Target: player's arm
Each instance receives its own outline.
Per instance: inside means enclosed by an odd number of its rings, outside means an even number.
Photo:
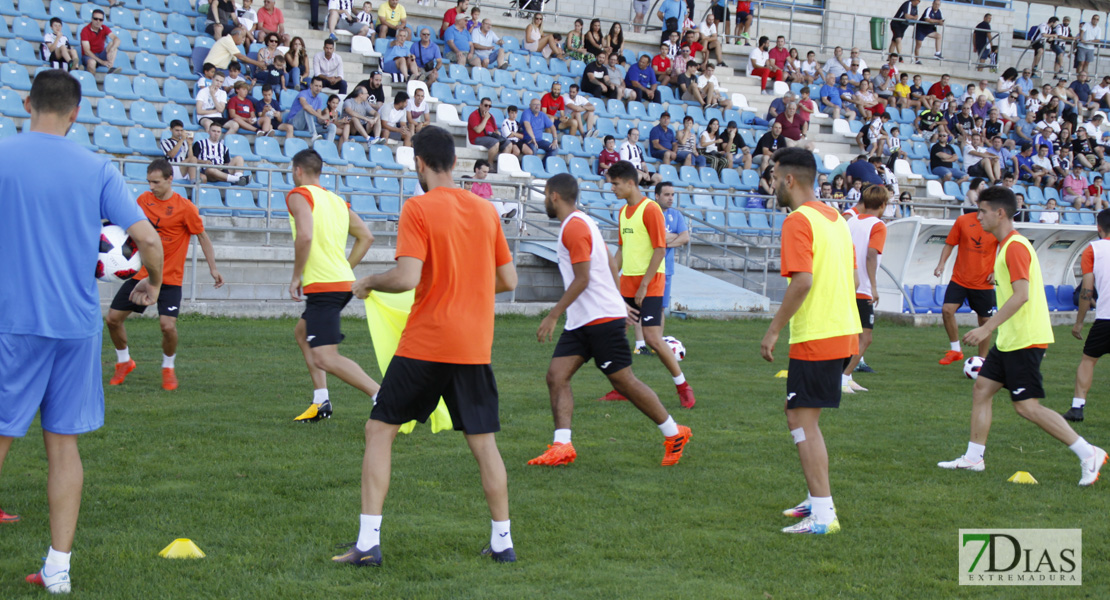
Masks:
[[[287,207],[296,225],[296,233],[294,242],[295,256],[293,272],[289,292],[292,299],[299,302],[303,299],[302,281],[304,269],[310,252],[313,239],[313,225],[312,210],[306,198],[300,192],[292,192],[287,199]]]
[[[572,264],[574,278],[559,300],[542,321],[537,331],[537,338],[538,342],[550,341],[558,319],[565,311],[586,289],[590,280],[590,269],[591,261],[588,260]]]
[[[619,287],[619,272],[623,266],[623,259],[622,246],[618,246],[618,247],[611,261],[611,265],[612,264],[615,271],[615,275],[614,276],[618,278],[618,289]]]
[[[386,293],[402,293],[413,289],[419,284],[424,261],[410,256],[399,256],[395,267],[386,272],[366,277],[355,282],[353,289],[356,296],[363,299],[367,297],[370,291],[378,291]]]
[[[212,277],[215,283],[214,288],[220,288],[224,284],[224,280],[222,276],[219,272],[216,265],[214,249],[206,231],[202,231],[196,235]]]
[[[793,315],[800,309],[812,286],[812,273],[806,272],[796,272],[791,274],[790,282],[785,292],[782,302],[771,323],[761,343],[760,351],[763,358],[769,362],[773,362],[773,351],[781,330],[786,327]]]
[[[873,299],[872,304],[877,304],[878,297],[877,288],[877,272],[879,261],[879,253],[877,249],[873,248],[868,248],[866,258],[866,269],[870,284]]]
[[[348,262],[353,270],[362,260],[374,241],[374,237],[366,225],[362,220],[353,210],[349,208],[349,225],[348,234],[355,238],[355,242],[348,258]]]
[[[685,245],[689,243],[690,239],[689,230],[678,233],[667,233],[667,248],[677,248]]]
[[[162,282],[164,256],[161,238],[151,223],[145,219],[141,219],[126,230],[128,234],[138,247],[142,264],[147,269],[148,277],[140,282],[134,289],[129,299],[133,303],[144,306],[152,305],[157,302]]]
[[[943,273],[946,264],[955,246],[946,243],[943,249],[937,266],[934,271],[934,276],[941,277]]]
[[[1078,339],[1082,339],[1082,330],[1085,317],[1090,308],[1091,303],[1094,293],[1094,273],[1085,273],[1082,279],[1080,291],[1076,323],[1073,327],[1072,334]]]
[[[1003,323],[1013,316],[1029,299],[1029,282],[1026,278],[1012,282],[1013,295],[1008,299],[984,325],[970,331],[965,335],[963,343],[974,347],[985,340]]]
[[[515,290],[518,282],[518,277],[514,263],[511,261],[496,267],[495,278],[495,293],[501,293]]]

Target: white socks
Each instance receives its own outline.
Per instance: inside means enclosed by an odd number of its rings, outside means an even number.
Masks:
[[[240,178],[240,174],[229,174],[227,177],[227,181],[230,183],[234,183],[238,182]]]
[[[329,393],[327,388],[323,388],[321,389],[315,389],[313,395],[313,404],[321,404],[329,400]]]
[[[168,368],[172,369],[175,368],[175,361],[176,355],[168,356],[163,353],[163,359],[162,368]]]
[[[500,552],[513,547],[510,531],[510,520],[503,521],[491,521],[492,526],[490,546],[494,552]]]
[[[675,385],[677,386],[681,385],[686,382],[686,379],[683,373],[680,373],[678,376],[674,376],[673,379]]]
[[[1073,451],[1080,460],[1086,460],[1090,458],[1094,455],[1094,448],[1083,437],[1079,437],[1075,443],[1069,446],[1069,449]]]
[[[554,443],[559,444],[567,444],[571,443],[571,429],[556,429],[554,433]]]
[[[65,553],[57,551],[51,546],[48,551],[43,569],[44,575],[51,576],[63,571],[67,571],[70,566],[71,553]]]
[[[117,363],[125,363],[131,360],[129,352],[129,348],[125,348],[121,350],[119,349],[116,350],[117,356]]]
[[[959,340],[954,342],[950,342],[950,349],[953,351],[957,352],[961,352],[961,348]]]
[[[1072,408],[1083,408],[1085,405],[1085,399],[1083,398],[1073,397]]]
[[[845,375],[843,373],[841,377],[842,381],[842,386],[845,386],[850,384],[853,380],[852,375]]]
[[[646,342],[643,340],[637,340],[636,343],[635,347],[637,350],[646,346]]]
[[[678,435],[679,431],[676,423],[670,415],[668,415],[667,419],[664,423],[657,425],[665,437],[672,437]]]
[[[822,524],[830,524],[836,519],[836,515],[832,497],[814,497],[810,496],[811,509],[811,513],[814,517],[816,522]]]
[[[382,515],[372,515],[360,514],[360,529],[356,547],[360,551],[365,552],[375,546],[380,545],[380,530],[382,519]]]
[[[973,442],[969,442],[967,450],[964,456],[964,458],[973,463],[979,462],[983,460],[985,451],[985,445],[978,444]]]

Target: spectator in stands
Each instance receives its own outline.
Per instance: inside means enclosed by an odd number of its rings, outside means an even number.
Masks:
[[[608,34],[606,37],[607,50],[608,49],[610,53],[617,53],[618,55],[622,55],[624,50],[624,40],[622,28],[620,22],[614,22],[611,26]]]
[[[703,105],[709,107],[717,106],[724,110],[731,108],[731,101],[727,98],[727,94],[725,89],[721,87],[719,81],[715,75],[715,65],[711,64],[706,64],[701,75],[697,77],[697,86],[699,89],[699,94],[705,101]]]
[[[998,156],[990,152],[988,147],[982,144],[982,136],[978,133],[973,133],[963,149],[964,170],[969,176],[986,178],[991,185],[1000,181],[1003,168]]]
[[[275,7],[275,0],[263,0],[263,8],[258,10],[258,20],[256,30],[263,35],[276,34],[281,40],[281,44],[288,45],[290,42],[290,36],[285,32],[284,25],[284,18],[281,10]]]
[[[262,129],[257,116],[254,103],[248,96],[251,89],[251,85],[241,80],[234,86],[234,96],[227,102],[227,112],[229,118],[226,124],[229,135],[237,132],[241,129],[264,136],[272,135],[272,129]]]
[[[266,65],[259,60],[250,58],[240,50],[239,46],[243,45],[246,38],[245,31],[241,28],[236,27],[227,35],[220,38],[215,42],[203,62],[211,64],[221,71],[226,71],[232,61],[237,61],[241,64],[249,64],[263,70]]]
[[[985,93],[983,93],[978,95],[976,100],[972,107],[972,113],[974,117],[986,119],[989,115],[990,110],[993,108],[993,104],[988,99]]]
[[[651,59],[651,66],[655,74],[658,83],[662,86],[680,87],[677,81],[677,76],[672,72],[673,62],[668,55],[668,45],[664,43],[660,45],[660,53]]]
[[[283,123],[278,129],[286,132],[286,139],[294,137],[296,130],[307,131],[311,136],[312,143],[321,138],[317,131],[317,122],[325,119],[326,97],[321,93],[326,81],[321,77],[313,77],[308,89],[302,91],[298,94]],[[335,131],[328,132],[333,136]]]
[[[309,65],[306,48],[303,39],[299,37],[293,37],[289,44],[289,49],[286,54],[287,83],[286,87],[298,90],[302,90],[302,77],[308,74]]]
[[[842,47],[838,46],[834,48],[834,56],[827,61],[824,66],[824,72],[828,75],[832,75],[838,82],[841,75],[847,72],[849,66],[844,62],[843,55],[843,51]]]
[[[1032,79],[1032,72],[1028,67],[1022,70],[1021,75],[1014,80],[1014,85],[1019,91],[1022,97],[1027,97],[1035,85]]]
[[[850,163],[845,171],[848,189],[852,188],[856,182],[862,182],[866,184],[884,185],[884,181],[882,176],[880,176],[876,167],[881,164],[881,159],[872,163],[872,157],[862,154],[857,156],[855,160]],[[848,190],[844,190],[845,197],[847,197]]]
[[[915,131],[925,137],[928,142],[938,133],[947,133],[947,127],[943,123],[943,114],[933,108],[927,108],[919,112],[914,122]]]
[[[69,42],[63,32],[63,24],[60,18],[54,17],[49,21],[50,28],[44,35],[40,48],[40,57],[54,68],[73,70],[79,68],[80,62],[76,50],[70,46]]]
[[[409,29],[401,29],[387,47],[381,59],[381,68],[385,72],[399,77],[401,82],[405,82],[417,72],[416,59],[412,54],[408,38]]]
[[[406,105],[406,110],[409,114],[410,121],[412,125],[413,135],[419,133],[425,126],[429,124],[429,115],[428,104],[425,100],[426,96],[424,88],[416,88],[412,96],[408,101]]]
[[[590,137],[596,133],[596,124],[597,118],[595,105],[583,94],[581,94],[578,84],[570,84],[568,92],[564,97],[566,108],[574,119],[578,119],[578,130],[583,132],[583,138]]]
[[[601,98],[616,99],[621,98],[617,94],[617,88],[608,80],[607,61],[607,54],[602,50],[595,61],[587,64],[582,76],[581,85],[582,91],[588,95]]]
[[[328,9],[328,21],[329,39],[334,41],[338,39],[335,32],[337,28],[357,36],[367,36],[370,30],[370,25],[358,19],[353,10],[353,0],[329,0]]]
[[[558,150],[558,139],[554,124],[548,116],[541,109],[541,101],[537,98],[532,98],[529,105],[529,110],[524,112],[521,122],[525,137],[525,144],[529,146],[532,154],[537,154],[540,150],[544,151],[545,159],[556,154]],[[541,136],[545,132],[550,134],[553,139],[549,142]]]
[[[712,12],[706,15],[705,19],[699,26],[699,31],[702,37],[701,40],[706,49],[705,57],[707,62],[709,57],[709,53],[713,52],[717,64],[721,66],[727,66],[722,59],[722,40],[718,34],[718,21]]]
[[[909,77],[907,73],[900,73],[898,82],[895,86],[892,98],[894,105],[899,108],[909,108],[913,109],[920,105],[919,101],[910,100],[910,94]]]
[[[620,65],[620,61],[624,58],[615,53],[609,53],[608,58],[607,73],[611,82],[615,83],[617,88],[618,96],[622,98],[632,98],[633,91],[627,88],[624,83],[625,75],[625,68]]]
[[[253,80],[243,76],[241,65],[236,61],[232,61],[228,66],[228,74],[224,81],[224,89],[230,96],[234,94],[234,86],[238,83],[243,82],[248,84],[248,86],[253,86]]]
[[[868,69],[868,65],[865,59],[862,59],[860,49],[857,47],[853,47],[850,51],[850,55],[848,63],[855,61],[860,62],[860,71]]]
[[[749,75],[761,78],[761,94],[773,94],[773,88],[769,90],[767,87],[768,80],[782,81],[784,76],[783,72],[777,68],[771,60],[768,51],[770,44],[769,40],[766,36],[762,36],[759,40],[757,48],[752,50],[749,56],[749,66],[748,71]],[[825,69],[828,70],[828,64]]]
[[[467,119],[467,126],[468,142],[472,145],[480,146],[486,149],[490,164],[496,164],[497,158],[502,149],[502,143],[505,139],[499,132],[495,117],[490,112],[493,103],[490,98],[486,97],[480,100],[478,109],[472,112]]]
[[[1077,76],[1076,80],[1071,83],[1067,88],[1073,93],[1069,97],[1074,104],[1074,111],[1080,116],[1086,115],[1088,111],[1094,111],[1100,109],[1100,103],[1093,99],[1089,82],[1089,77],[1086,71],[1080,71]]]
[[[115,73],[120,70],[114,66],[115,57],[121,42],[119,38],[104,23],[105,18],[104,12],[99,9],[94,9],[89,24],[82,28],[80,35],[82,53],[86,69],[94,74],[98,66],[103,66],[111,73]]]
[[[586,52],[595,56],[599,56],[604,52],[607,56],[607,38],[603,32],[600,19],[595,18],[591,22],[589,30],[584,35],[584,47]]]
[[[622,144],[620,148],[620,156],[621,160],[627,161],[635,167],[639,176],[639,185],[649,185],[657,183],[663,179],[660,174],[650,172],[647,163],[643,160],[644,154],[643,150],[638,143],[639,135],[639,130],[636,128],[631,128],[628,133],[628,138]]]
[[[651,156],[656,159],[661,161],[665,164],[669,164],[676,158],[675,137],[675,132],[669,127],[670,121],[670,116],[669,112],[665,112],[660,116],[659,123],[652,128],[649,133],[649,151]]]
[[[1019,144],[1032,143],[1035,132],[1035,113],[1031,111],[1027,111],[1024,118],[1016,124],[1012,130],[1013,132],[1015,141]]]
[[[582,19],[576,19],[574,23],[574,28],[566,34],[566,40],[565,45],[566,57],[571,60],[578,60],[588,64],[594,59],[594,55],[588,52],[585,47],[584,40],[583,22]]]
[[[611,166],[622,159],[616,148],[615,139],[612,135],[606,135],[603,140],[604,147],[599,156],[598,161],[597,174],[604,177]]]
[[[1039,222],[1047,224],[1058,224],[1060,217],[1057,207],[1057,203],[1055,199],[1048,199],[1043,210],[1040,214]]]
[[[661,0],[656,16],[663,24],[661,41],[665,41],[670,38],[670,33],[679,31],[680,23],[687,11],[681,0]]]
[[[283,56],[279,50],[279,46],[281,42],[280,36],[272,33],[264,36],[264,46],[258,51],[257,56],[258,60],[266,66],[261,71],[269,70],[273,68],[275,60],[278,56]]]
[[[915,22],[918,15],[918,6],[921,0],[905,0],[899,7],[892,19],[890,27],[892,35],[889,53],[902,54],[901,42],[907,29]]]
[[[786,64],[789,58],[789,50],[786,45],[785,37],[780,35],[776,39],[775,47],[768,50],[768,56],[773,65],[772,69],[783,72],[785,78],[785,72]]]
[[[202,170],[200,174],[200,182],[225,182],[244,186],[249,184],[249,175],[239,170],[229,171],[218,167],[241,167],[245,164],[241,156],[231,157],[227,148],[221,140],[222,130],[221,125],[213,121],[205,127],[209,138],[198,140],[194,143],[192,149],[196,162],[202,165],[213,165]]]
[[[1015,86],[1017,85],[1018,73],[1017,69],[1013,67],[1009,67],[1001,74],[996,84],[996,90],[1000,93],[1007,93],[1011,91],[1021,91]]]
[[[870,81],[865,79],[860,82],[859,88],[853,96],[853,102],[861,116],[866,121],[870,121],[872,116],[885,113],[885,106],[873,90]]]
[[[860,82],[864,80],[864,75],[861,71],[860,64],[857,60],[854,60],[850,63],[848,72],[845,75],[853,86],[859,87]]]
[[[387,0],[387,2],[380,5],[378,13],[379,21],[379,26],[378,37],[391,38],[395,37],[398,30],[407,27],[407,13],[404,6],[400,5],[399,0]]]
[[[514,105],[510,105],[505,112],[505,117],[502,122],[501,127],[501,134],[502,138],[501,149],[502,153],[508,153],[518,157],[527,154],[531,154],[531,148],[524,144],[524,135],[521,124],[517,119],[518,113],[518,108]]]
[[[268,122],[272,129],[278,129],[282,122],[280,103],[274,96],[273,86],[269,83],[261,85],[262,99],[255,101],[255,110],[259,117],[260,122]]]
[[[1072,149],[1076,163],[1082,165],[1085,169],[1094,170],[1104,173],[1110,170],[1110,164],[1105,159],[1105,149],[1097,144],[1088,134],[1088,130],[1084,127],[1080,127],[1076,133],[1076,139],[1072,141]]]
[[[770,128],[758,141],[754,152],[753,163],[760,164],[765,172],[772,162],[771,156],[779,149],[787,146],[786,140],[782,135],[782,125],[777,121],[772,123]]]
[[[924,10],[915,28],[915,43],[914,52],[915,64],[921,64],[919,57],[922,42],[928,38],[933,38],[935,42],[935,50],[934,57],[939,60],[944,60],[941,51],[942,39],[937,27],[944,25],[944,19],[940,9],[940,0],[933,0],[932,5]]]
[[[1051,157],[1054,171],[1056,173],[1058,180],[1062,180],[1072,169],[1073,159],[1070,147],[1062,144],[1058,149],[1055,155]]]
[[[983,21],[978,24],[973,31],[972,38],[973,51],[978,58],[979,65],[976,70],[981,69],[983,65],[989,61],[992,50],[990,22],[993,16],[988,13],[983,16]]]
[[[820,104],[820,108],[821,112],[827,114],[835,120],[841,118],[842,100],[836,85],[836,77],[830,73],[825,74],[825,84],[821,86],[818,97]],[[849,120],[853,119],[855,115],[851,112],[846,112],[845,117]]]
[[[633,11],[634,9],[633,26],[634,32],[638,33],[643,32],[645,28],[642,25],[647,21],[647,13],[649,9],[649,0],[633,0]]]
[[[227,95],[223,88],[224,75],[217,73],[211,79],[209,85],[198,92],[195,101],[195,112],[198,125],[207,132],[209,123],[214,122],[218,125],[223,126],[227,120],[223,115],[227,102]]]
[[[1030,49],[1034,50],[1034,57],[1032,65],[1033,76],[1037,76],[1044,50],[1045,44],[1051,41],[1053,31],[1059,20],[1057,16],[1052,16],[1044,23],[1031,29],[1027,37],[1030,41]]]
[[[672,32],[670,38],[662,43],[667,47],[667,57],[674,61],[680,52],[681,46],[678,32]]]
[[[997,164],[1004,180],[1009,176],[1018,171],[1018,163],[1016,159],[1016,155],[1008,148],[1004,144],[1003,136],[996,136],[990,140],[988,151],[997,158]]]
[[[446,49],[445,56],[446,60],[462,65],[479,66],[480,60],[471,49],[471,36],[466,30],[466,15],[459,15],[453,27],[447,29],[444,35]]]
[[[930,149],[930,171],[944,181],[954,180],[957,184],[969,179],[966,173],[954,167],[955,161],[959,158],[954,148],[950,143],[948,133],[942,132],[938,134],[937,141]]]
[[[1081,165],[1077,164],[1073,164],[1071,170],[1063,179],[1060,192],[1061,192],[1062,201],[1066,204],[1071,204],[1075,209],[1088,208],[1097,208],[1101,199],[1091,198],[1088,194],[1088,182],[1083,174]]]
[[[258,20],[258,11],[252,8],[253,0],[241,0],[242,6],[235,10],[235,21],[237,26],[244,29],[248,43],[254,43],[256,40],[255,32]]]
[[[1100,175],[1096,175],[1093,179],[1091,184],[1088,188],[1088,196],[1092,196],[1100,200],[1104,198],[1103,177]]]
[[[235,3],[231,0],[213,0],[208,3],[209,8],[206,17],[205,33],[207,33],[217,40],[221,39],[224,35],[224,30],[236,26],[235,14],[236,8]]]
[[[646,54],[642,54],[635,65],[630,66],[625,78],[625,85],[632,93],[631,98],[638,101],[661,103],[661,98],[657,89],[658,83],[650,64],[650,57]]]
[[[446,41],[445,34],[448,28],[454,27],[457,20],[460,15],[465,17],[469,9],[469,0],[457,0],[456,5],[450,8],[444,13],[439,32],[440,39]]]
[[[335,40],[325,39],[323,46],[323,50],[315,55],[312,62],[312,75],[314,79],[320,79],[326,88],[338,91],[341,95],[347,93],[348,85],[343,79],[344,70],[342,58],[335,50]]]
[[[173,180],[180,181],[197,182],[197,167],[185,167],[178,166],[184,163],[196,163],[192,150],[193,133],[185,130],[183,122],[175,119],[170,122],[169,127],[171,136],[160,141],[160,147],[165,157],[173,166]]]
[[[798,146],[802,146],[812,150],[812,144],[805,139],[807,135],[809,123],[798,112],[797,102],[791,102],[785,106],[785,110],[775,118],[775,122],[781,126],[782,131],[782,135],[786,140],[787,147]]]
[[[414,127],[406,107],[409,99],[407,92],[399,91],[395,96],[391,106],[383,108],[380,114],[380,118],[383,139],[401,140],[405,146],[411,146]]]
[[[471,32],[471,45],[475,54],[480,61],[482,67],[490,68],[491,58],[495,58],[496,68],[504,68],[507,64],[507,56],[503,48],[504,40],[492,31],[492,23],[488,17],[481,22],[481,26]]]
[[[691,50],[689,46],[680,46],[676,55],[672,60],[673,62],[672,72],[676,81],[679,75],[687,73],[688,64],[692,62],[700,69],[700,65],[697,65],[696,61],[691,55]],[[696,79],[696,73],[690,77],[692,82]]]
[[[556,80],[552,85],[550,91],[541,98],[541,107],[543,111],[553,122],[556,131],[563,130],[572,135],[578,135],[582,126],[582,122],[574,117],[574,113],[566,109],[566,101],[562,93],[561,84]]]
[[[525,29],[525,37],[523,45],[524,49],[533,52],[539,52],[543,55],[545,59],[553,55],[561,59],[565,58],[563,49],[560,47],[561,35],[557,34],[545,34],[543,28],[544,15],[541,13],[536,13],[533,17],[532,21]]]
[[[344,115],[340,110],[340,97],[336,94],[328,95],[324,111],[324,118],[318,122],[318,126],[324,127],[328,133],[326,141],[330,143],[333,142],[336,132],[341,129],[346,129],[350,124],[350,119]]]
[[[800,70],[801,64],[797,48],[790,48],[788,56],[784,66],[784,82],[792,83],[801,81],[801,75]]]
[[[874,115],[868,122],[867,126],[861,128],[856,137],[857,144],[862,151],[870,155],[881,156],[888,142],[889,138],[883,126],[889,121],[889,115],[884,113],[881,115]]]
[[[698,134],[694,127],[693,117],[687,116],[683,120],[683,128],[676,134],[675,148],[676,160],[680,162],[685,166],[690,166],[701,167],[706,166],[706,161],[704,156],[702,156],[698,148]]]
[[[360,85],[355,87],[353,93],[344,101],[343,110],[349,122],[341,129],[341,147],[349,138],[352,130],[359,135],[368,139],[367,147],[379,141],[381,137],[380,115],[370,102],[368,93],[366,88]]]
[[[721,151],[718,141],[720,134],[720,124],[718,119],[712,117],[709,121],[704,130],[699,137],[698,144],[699,151],[705,159],[708,166],[712,168],[719,174],[726,168],[731,169],[733,160],[731,153]]]
[[[775,191],[773,181],[774,164],[769,164],[763,172],[760,178],[759,183],[758,193],[767,196],[775,196]],[[757,204],[752,202],[749,198],[748,208],[770,208],[761,202]],[[770,204],[769,200],[766,204]]]
[[[1020,120],[1019,114],[1020,94],[1017,88],[1012,88],[1009,93],[997,102],[996,107],[1000,117],[1006,125],[1006,131]]]
[[[376,20],[376,11],[374,11],[371,2],[367,1],[363,3],[362,8],[356,18],[362,24],[367,27],[367,31],[364,35],[372,40],[375,39],[377,33]]]
[[[806,85],[813,85],[824,81],[825,75],[820,65],[816,60],[816,56],[814,51],[808,51],[806,60],[801,63],[800,70],[800,82]]]
[[[382,81],[383,77],[381,71],[375,71],[368,79],[361,82],[358,85],[365,87],[369,95],[369,101],[374,109],[380,112],[386,101],[385,93],[383,89]]]
[[[678,89],[677,94],[681,100],[692,100],[697,102],[703,107],[707,105],[707,100],[702,94],[701,90],[697,85],[697,71],[700,65],[696,62],[690,59],[685,66],[685,71],[676,77],[676,84]]]
[[[1067,54],[1067,43],[1073,41],[1074,39],[1070,26],[1070,16],[1064,16],[1061,21],[1054,26],[1052,31],[1051,40],[1051,48],[1055,55],[1054,71],[1059,73],[1064,71],[1062,57]]]
[[[718,134],[718,147],[721,152],[727,154],[730,158],[729,169],[739,161],[741,169],[746,170],[751,169],[752,161],[752,155],[751,150],[740,133],[736,121],[730,121],[724,130]]]
[[[410,73],[410,78],[423,82],[430,87],[437,81],[438,69],[442,63],[442,56],[438,45],[432,42],[430,29],[426,28],[420,29],[420,39],[412,43],[409,51],[413,58],[416,69],[415,74]]]

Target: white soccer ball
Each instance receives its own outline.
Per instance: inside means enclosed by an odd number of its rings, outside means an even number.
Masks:
[[[96,277],[101,281],[112,283],[122,282],[132,278],[141,268],[142,264],[136,243],[131,238],[124,229],[116,225],[108,223],[102,227],[99,245],[99,255],[96,270]]]
[[[686,350],[682,342],[671,336],[665,336],[662,340],[666,343],[673,353],[678,361],[682,361],[684,359]]]
[[[984,359],[978,356],[973,356],[964,361],[964,373],[966,377],[973,380],[977,379],[980,371],[984,363]]]

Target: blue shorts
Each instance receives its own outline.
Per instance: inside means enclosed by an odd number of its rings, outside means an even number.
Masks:
[[[37,336],[0,333],[0,369],[5,375],[0,381],[0,436],[24,437],[37,412],[41,412],[41,425],[44,430],[60,435],[76,435],[96,430],[104,424],[104,401],[101,360],[102,334],[98,333],[92,337],[81,339],[56,339]]]
[[[664,311],[668,310],[670,306],[670,301],[671,283],[673,275],[669,274],[665,276],[665,290],[662,297],[662,307]]]

